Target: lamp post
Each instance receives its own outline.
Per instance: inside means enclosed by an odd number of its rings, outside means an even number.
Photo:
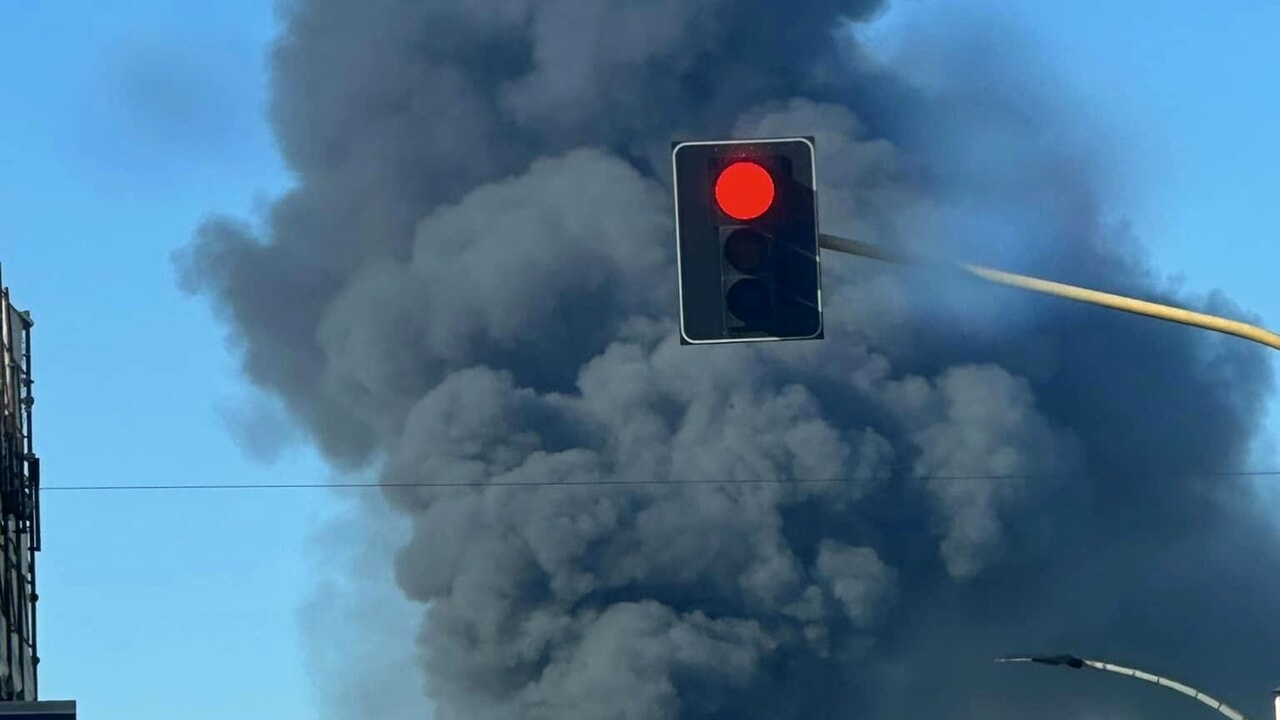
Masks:
[[[1243,714],[1222,702],[1196,689],[1184,684],[1155,674],[1102,661],[1085,659],[1069,655],[1056,655],[1054,656],[1024,656],[1000,658],[996,662],[1029,662],[1050,665],[1066,666],[1075,669],[1093,669],[1111,672],[1140,679],[1175,690],[1197,700],[1233,720],[1248,720]],[[1276,720],[1280,720],[1280,688],[1274,691],[1276,698]]]

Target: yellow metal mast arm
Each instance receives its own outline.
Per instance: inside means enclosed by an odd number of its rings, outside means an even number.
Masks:
[[[1280,334],[1247,323],[1175,307],[1033,277],[1016,274],[971,264],[945,263],[894,252],[882,247],[846,238],[822,234],[820,240],[821,248],[899,264],[950,268],[990,282],[1200,328],[1235,336],[1280,350]]]

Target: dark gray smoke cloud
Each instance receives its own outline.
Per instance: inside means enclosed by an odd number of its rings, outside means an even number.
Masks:
[[[758,0],[485,0],[446,2],[300,0],[289,4],[275,62],[273,124],[299,185],[272,207],[263,236],[227,218],[209,220],[183,260],[184,282],[214,299],[232,325],[249,379],[279,396],[337,466],[378,466],[387,481],[466,484],[442,488],[387,487],[386,495],[413,525],[395,561],[398,585],[425,608],[419,654],[437,719],[708,720],[762,718],[1197,718],[1200,706],[1136,684],[991,665],[994,655],[1029,649],[1097,654],[1187,679],[1260,714],[1280,672],[1280,561],[1274,527],[1257,513],[1243,482],[1201,475],[1239,470],[1272,384],[1265,355],[1239,341],[999,290],[953,287],[853,258],[828,261],[829,340],[781,347],[682,348],[673,338],[674,278],[667,149],[676,136],[816,134],[824,229],[879,242],[948,242],[967,253],[1110,289],[1170,299],[1134,240],[1108,223],[1094,160],[1054,139],[1058,124],[990,39],[957,48],[929,85],[912,84],[866,58],[844,27],[882,9],[869,0],[787,3]],[[385,703],[369,702],[365,717],[392,717]],[[364,684],[357,668],[331,682]]]

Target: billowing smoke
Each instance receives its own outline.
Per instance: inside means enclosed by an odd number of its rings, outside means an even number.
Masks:
[[[1237,477],[1272,385],[1265,356],[1244,342],[1000,290],[949,287],[862,259],[828,258],[828,340],[779,346],[686,348],[674,341],[674,277],[668,151],[673,138],[816,134],[823,229],[879,243],[923,242],[1096,286],[1173,300],[1124,229],[1109,225],[1095,159],[1066,139],[1045,98],[1032,95],[988,36],[958,47],[926,82],[910,81],[862,52],[848,29],[882,10],[872,0],[423,0],[297,0],[284,7],[284,34],[274,57],[273,126],[298,186],[273,205],[261,234],[232,219],[211,219],[182,260],[185,283],[213,298],[232,324],[248,379],[278,396],[338,468],[378,467],[391,503],[411,521],[412,537],[394,559],[399,587],[426,608],[417,643],[429,704],[441,720],[746,720],[754,718],[1197,718],[1202,706],[1135,683],[990,663],[1000,653],[1042,650],[1100,656],[1186,679],[1260,714],[1280,673],[1280,560],[1275,533]],[[335,683],[375,683],[353,668]]]

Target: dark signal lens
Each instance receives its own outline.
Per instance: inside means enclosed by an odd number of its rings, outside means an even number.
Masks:
[[[725,241],[725,258],[730,265],[739,272],[746,274],[757,274],[767,262],[770,250],[768,238],[760,232],[747,228],[740,228],[730,232]]]
[[[752,278],[747,278],[736,281],[729,289],[726,295],[726,305],[729,311],[740,320],[748,325],[759,326],[769,319],[772,313],[772,301],[768,287],[762,281]]]
[[[767,170],[758,164],[747,161],[739,161],[731,164],[721,172],[715,184],[715,195],[716,201],[721,210],[731,217],[743,221],[755,219],[764,214],[772,205],[775,195],[774,183]]]

